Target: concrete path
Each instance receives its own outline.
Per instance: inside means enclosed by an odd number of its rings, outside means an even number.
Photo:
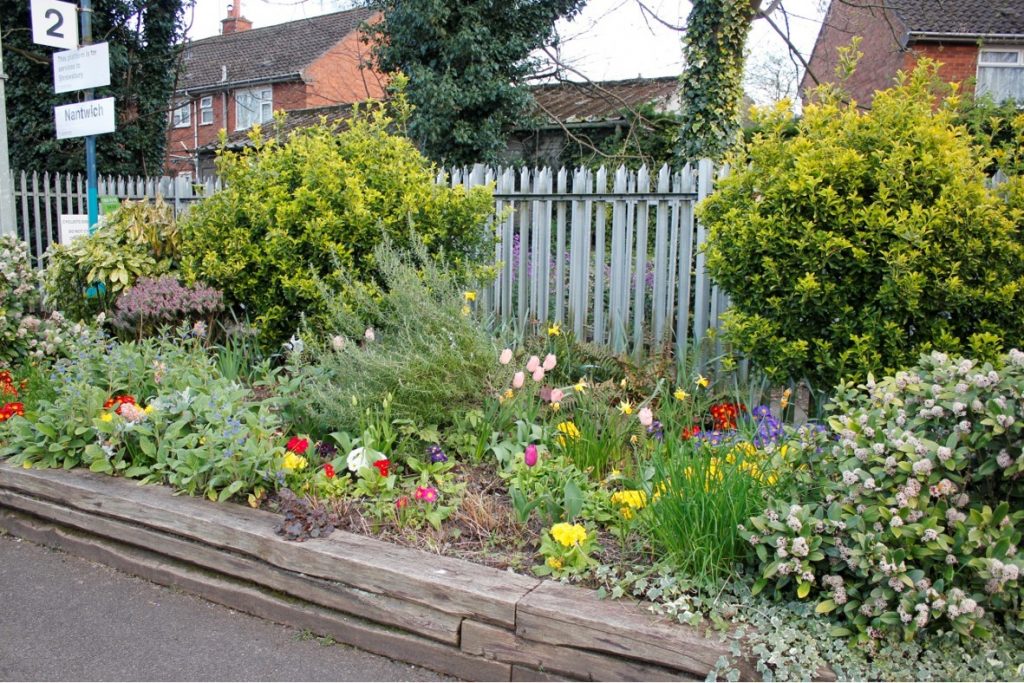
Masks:
[[[204,600],[133,577],[107,567],[6,535],[0,535],[0,680],[95,680],[352,681],[448,681],[431,671],[403,664],[224,608]]]

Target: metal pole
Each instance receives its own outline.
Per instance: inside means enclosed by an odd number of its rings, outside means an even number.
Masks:
[[[2,40],[0,38],[0,236],[8,233],[16,235],[16,219],[12,177],[9,165],[9,153],[8,146],[5,89],[6,74],[3,69]]]
[[[86,149],[88,220],[90,234],[95,231],[98,220],[98,190],[96,160],[96,136],[85,136]],[[81,0],[81,8],[80,13],[81,23],[82,45],[88,45],[92,43],[92,13],[91,0]],[[92,88],[85,90],[85,96],[88,101],[94,98],[94,92]]]

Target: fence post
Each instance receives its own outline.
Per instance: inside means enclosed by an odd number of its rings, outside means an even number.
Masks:
[[[696,225],[697,235],[695,248],[696,252],[695,285],[694,340],[698,346],[702,343],[709,326],[710,300],[709,302],[710,290],[709,283],[706,275],[704,243],[706,239],[706,229],[702,221],[697,221]],[[713,177],[713,167],[711,159],[701,159],[698,163],[698,202],[708,196],[711,192]]]

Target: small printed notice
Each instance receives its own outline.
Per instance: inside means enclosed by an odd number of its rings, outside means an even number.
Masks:
[[[53,53],[53,78],[55,93],[61,93],[110,85],[109,44],[104,42],[65,51]]]
[[[61,214],[59,217],[59,242],[63,245],[68,245],[77,238],[90,235],[89,226],[88,215],[70,214]]]
[[[114,97],[110,97],[97,100],[90,100],[75,104],[54,107],[56,134],[57,139],[62,139],[115,132],[115,118]]]

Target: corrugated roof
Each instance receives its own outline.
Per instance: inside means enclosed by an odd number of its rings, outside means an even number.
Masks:
[[[1000,35],[1024,35],[1024,0],[888,0],[888,4],[910,32],[949,34],[965,34],[969,36]]]
[[[567,82],[537,85],[531,88],[540,115],[552,121],[577,122],[604,120],[618,117],[624,109],[633,108],[649,102],[666,102],[677,93],[680,84],[677,77],[597,82]]]
[[[197,40],[184,46],[178,83],[178,90],[193,90],[228,85],[233,83],[265,80],[270,81],[298,73],[373,16],[375,12],[364,7],[350,10]],[[226,67],[227,81],[222,79]]]

